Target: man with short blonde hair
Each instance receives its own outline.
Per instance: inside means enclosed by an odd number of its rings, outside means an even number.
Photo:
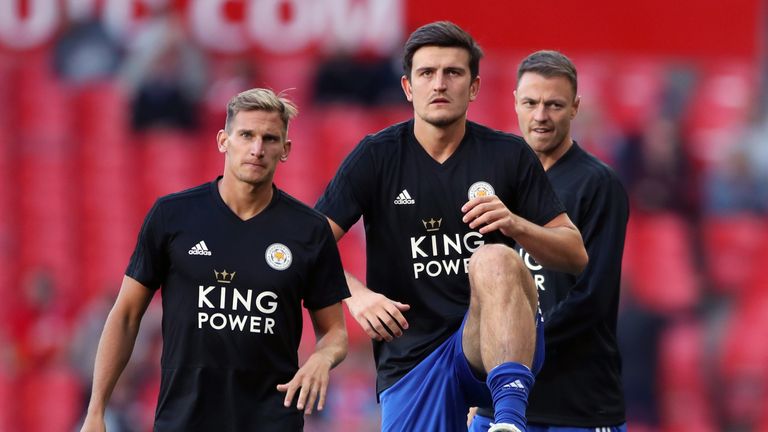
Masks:
[[[325,217],[278,189],[272,181],[278,164],[286,161],[292,145],[287,136],[288,123],[298,112],[290,100],[267,89],[252,89],[235,96],[229,104],[225,128],[217,132],[217,148],[224,156],[223,175],[204,185],[159,198],[147,215],[114,306],[107,319],[98,348],[90,404],[82,431],[104,431],[104,411],[118,378],[129,359],[143,315],[156,290],[162,290],[163,332],[162,376],[154,427],[154,431],[302,431],[303,415],[324,407],[330,369],[340,363],[347,353],[347,335],[340,301],[349,295],[335,240]],[[316,336],[315,352],[299,367],[297,353],[302,331],[302,305],[309,310]]]

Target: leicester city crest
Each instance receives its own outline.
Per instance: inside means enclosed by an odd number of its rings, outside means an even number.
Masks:
[[[469,187],[468,194],[468,198],[471,200],[478,197],[485,196],[491,196],[495,194],[495,189],[488,183],[483,181],[479,181],[474,183]]]
[[[274,243],[268,247],[265,254],[265,258],[268,265],[273,268],[280,271],[287,269],[291,265],[292,259],[292,253],[288,247],[280,243]]]

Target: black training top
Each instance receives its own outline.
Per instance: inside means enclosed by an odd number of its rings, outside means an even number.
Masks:
[[[625,422],[624,400],[621,379],[621,360],[617,344],[616,331],[623,249],[629,210],[627,194],[613,170],[575,144],[546,172],[556,192],[566,207],[569,216],[581,232],[589,257],[589,263],[581,275],[577,276],[542,269],[524,252],[539,289],[539,299],[545,321],[546,360],[530,395],[527,415],[528,423],[581,427],[611,426]]]
[[[484,194],[495,194],[515,213],[542,226],[564,211],[535,155],[520,137],[492,130],[472,122],[467,122],[466,134],[454,154],[441,164],[434,160],[415,139],[412,120],[395,125],[362,140],[345,160],[315,207],[347,231],[362,215],[365,223],[367,255],[367,287],[412,307],[404,314],[410,325],[402,336],[390,342],[374,342],[374,354],[378,371],[377,391],[381,392],[396,382],[459,328],[469,304],[468,261],[474,250],[486,242],[503,242],[514,246],[514,241],[497,232],[483,236],[461,221],[461,207],[472,197]]]
[[[274,431],[301,430],[304,418],[301,411],[283,406],[284,394],[276,390],[276,384],[288,382],[298,369],[297,351],[302,333],[301,303],[313,310],[333,305],[349,295],[335,241],[327,221],[323,216],[276,188],[270,203],[262,212],[248,220],[242,220],[227,207],[218,192],[217,181],[158,199],[146,218],[126,274],[152,290],[162,287],[163,321],[162,379],[155,421],[155,431],[232,431],[253,430]]]

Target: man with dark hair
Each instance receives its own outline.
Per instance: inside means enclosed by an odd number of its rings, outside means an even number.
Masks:
[[[367,259],[367,286],[348,275],[352,297],[346,301],[352,315],[373,340],[377,370],[377,391],[382,407],[382,431],[465,431],[467,407],[477,404],[493,404],[496,410],[494,431],[522,431],[526,428],[525,411],[527,398],[543,356],[534,281],[513,245],[519,242],[541,262],[558,270],[579,273],[588,260],[580,235],[554,193],[535,155],[520,137],[497,132],[467,120],[468,105],[477,95],[480,87],[479,62],[482,52],[470,35],[451,22],[435,22],[415,30],[405,45],[403,91],[414,108],[414,118],[364,138],[346,159],[315,207],[327,215],[337,240],[362,216],[366,227]]]
[[[224,175],[205,185],[159,198],[145,220],[115,304],[106,321],[97,352],[92,393],[83,431],[104,431],[104,411],[117,380],[130,357],[142,317],[154,293],[162,288],[163,328],[162,379],[154,426],[154,431],[301,431],[304,415],[323,408],[330,371],[347,353],[347,335],[340,301],[349,295],[335,240],[324,217],[275,187],[272,180],[278,163],[286,161],[292,144],[287,138],[288,122],[298,112],[289,100],[266,89],[252,89],[236,95],[228,105],[226,125],[217,135],[218,150],[225,155]],[[297,354],[302,328],[302,300],[312,320],[317,340],[316,350],[299,369]],[[296,408],[290,407],[296,395]]]
[[[529,432],[578,432],[599,431],[622,432],[626,430],[620,356],[616,334],[623,249],[629,211],[627,194],[613,170],[577,145],[571,138],[570,124],[578,112],[580,100],[577,93],[577,74],[573,62],[557,51],[538,51],[525,58],[518,68],[515,104],[520,128],[527,142],[538,156],[558,196],[564,204],[568,213],[582,234],[590,259],[584,271],[577,276],[541,268],[533,258],[529,260],[527,246],[518,249],[534,274],[543,313],[547,359],[531,393],[527,412]],[[493,417],[492,411],[480,408],[471,428],[472,432],[486,430]]]

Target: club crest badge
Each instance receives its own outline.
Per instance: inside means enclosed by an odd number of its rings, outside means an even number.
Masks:
[[[469,187],[468,194],[468,198],[471,200],[478,197],[486,196],[490,196],[495,194],[495,189],[488,183],[483,181],[479,181],[474,183]]]
[[[280,243],[274,243],[268,247],[265,254],[265,258],[268,265],[274,269],[280,271],[285,270],[290,267],[292,260],[292,253],[288,247]]]

